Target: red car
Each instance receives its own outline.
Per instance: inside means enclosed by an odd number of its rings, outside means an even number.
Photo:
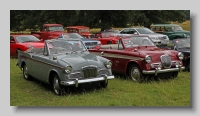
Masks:
[[[115,36],[115,33],[105,32],[99,32],[101,33],[96,33],[95,36],[95,38],[92,38],[90,39],[97,40],[101,41],[102,45],[109,44],[117,44],[119,40],[120,37],[119,36]]]
[[[96,54],[97,55],[102,56],[112,61],[112,70],[113,72],[128,75],[132,81],[135,81],[140,82],[145,80],[149,78],[146,77],[157,77],[161,78],[165,77],[176,77],[178,76],[178,72],[185,69],[183,65],[182,60],[184,57],[183,53],[173,50],[166,50],[158,48],[148,36],[140,35],[134,35],[136,36],[125,37],[120,39],[118,44],[113,44],[97,46],[93,49],[89,49],[90,53]]]
[[[32,35],[26,35],[22,34],[24,35],[10,35],[10,56],[13,57],[17,57],[17,50],[19,50],[24,51],[30,48],[43,48],[44,46],[44,42],[43,42],[34,36]]]

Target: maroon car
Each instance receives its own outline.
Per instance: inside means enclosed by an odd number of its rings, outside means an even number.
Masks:
[[[118,44],[112,44],[97,46],[93,49],[89,49],[90,53],[91,53],[102,56],[112,61],[113,65],[112,66],[112,71],[118,73],[124,74],[129,76],[133,81],[141,82],[142,81],[148,77],[160,77],[158,78],[167,77],[176,77],[178,76],[178,72],[185,69],[183,65],[182,60],[184,57],[183,53],[173,50],[166,50],[158,48],[152,41],[148,36],[142,35],[136,35],[132,36],[126,37],[118,39],[120,40]]]
[[[17,57],[17,50],[25,51],[26,50],[30,48],[44,48],[44,42],[43,42],[34,36],[32,35],[27,35],[23,34],[21,35],[10,35],[10,56],[13,57]]]

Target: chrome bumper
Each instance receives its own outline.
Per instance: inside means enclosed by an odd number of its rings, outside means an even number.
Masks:
[[[155,74],[156,77],[158,73],[163,73],[170,72],[181,71],[185,69],[185,67],[178,67],[180,68],[176,68],[164,69],[163,70],[156,68],[156,70],[152,70],[148,71],[147,70],[143,70],[143,74]]]
[[[60,84],[66,86],[75,85],[75,87],[78,87],[78,84],[85,83],[96,82],[101,81],[105,81],[106,84],[107,82],[107,80],[112,79],[114,79],[114,76],[103,76],[105,77],[92,78],[88,79],[84,79],[78,80],[78,79],[71,81],[63,81],[59,82],[62,83]]]

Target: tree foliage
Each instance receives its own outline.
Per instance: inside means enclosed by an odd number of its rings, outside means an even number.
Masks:
[[[151,24],[156,23],[167,23],[170,21],[177,21],[181,23],[182,22],[189,19],[190,15],[190,14],[189,10],[11,10],[10,13],[10,30],[14,31],[17,30],[19,31],[27,29],[39,29],[39,27],[45,23],[59,23],[64,25],[64,27],[72,25],[83,25],[88,26],[91,28],[103,28],[118,27],[139,26],[137,25],[149,27]]]

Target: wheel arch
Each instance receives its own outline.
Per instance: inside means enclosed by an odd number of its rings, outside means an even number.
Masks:
[[[50,86],[52,83],[53,76],[56,75],[54,74],[58,75],[58,72],[55,70],[51,70],[49,73],[48,77],[49,77],[48,79]]]
[[[131,65],[135,64],[139,66],[140,68],[139,62],[135,61],[131,61],[127,64],[126,69],[126,75],[129,75],[129,70],[131,66]],[[140,69],[141,71],[141,68]]]

